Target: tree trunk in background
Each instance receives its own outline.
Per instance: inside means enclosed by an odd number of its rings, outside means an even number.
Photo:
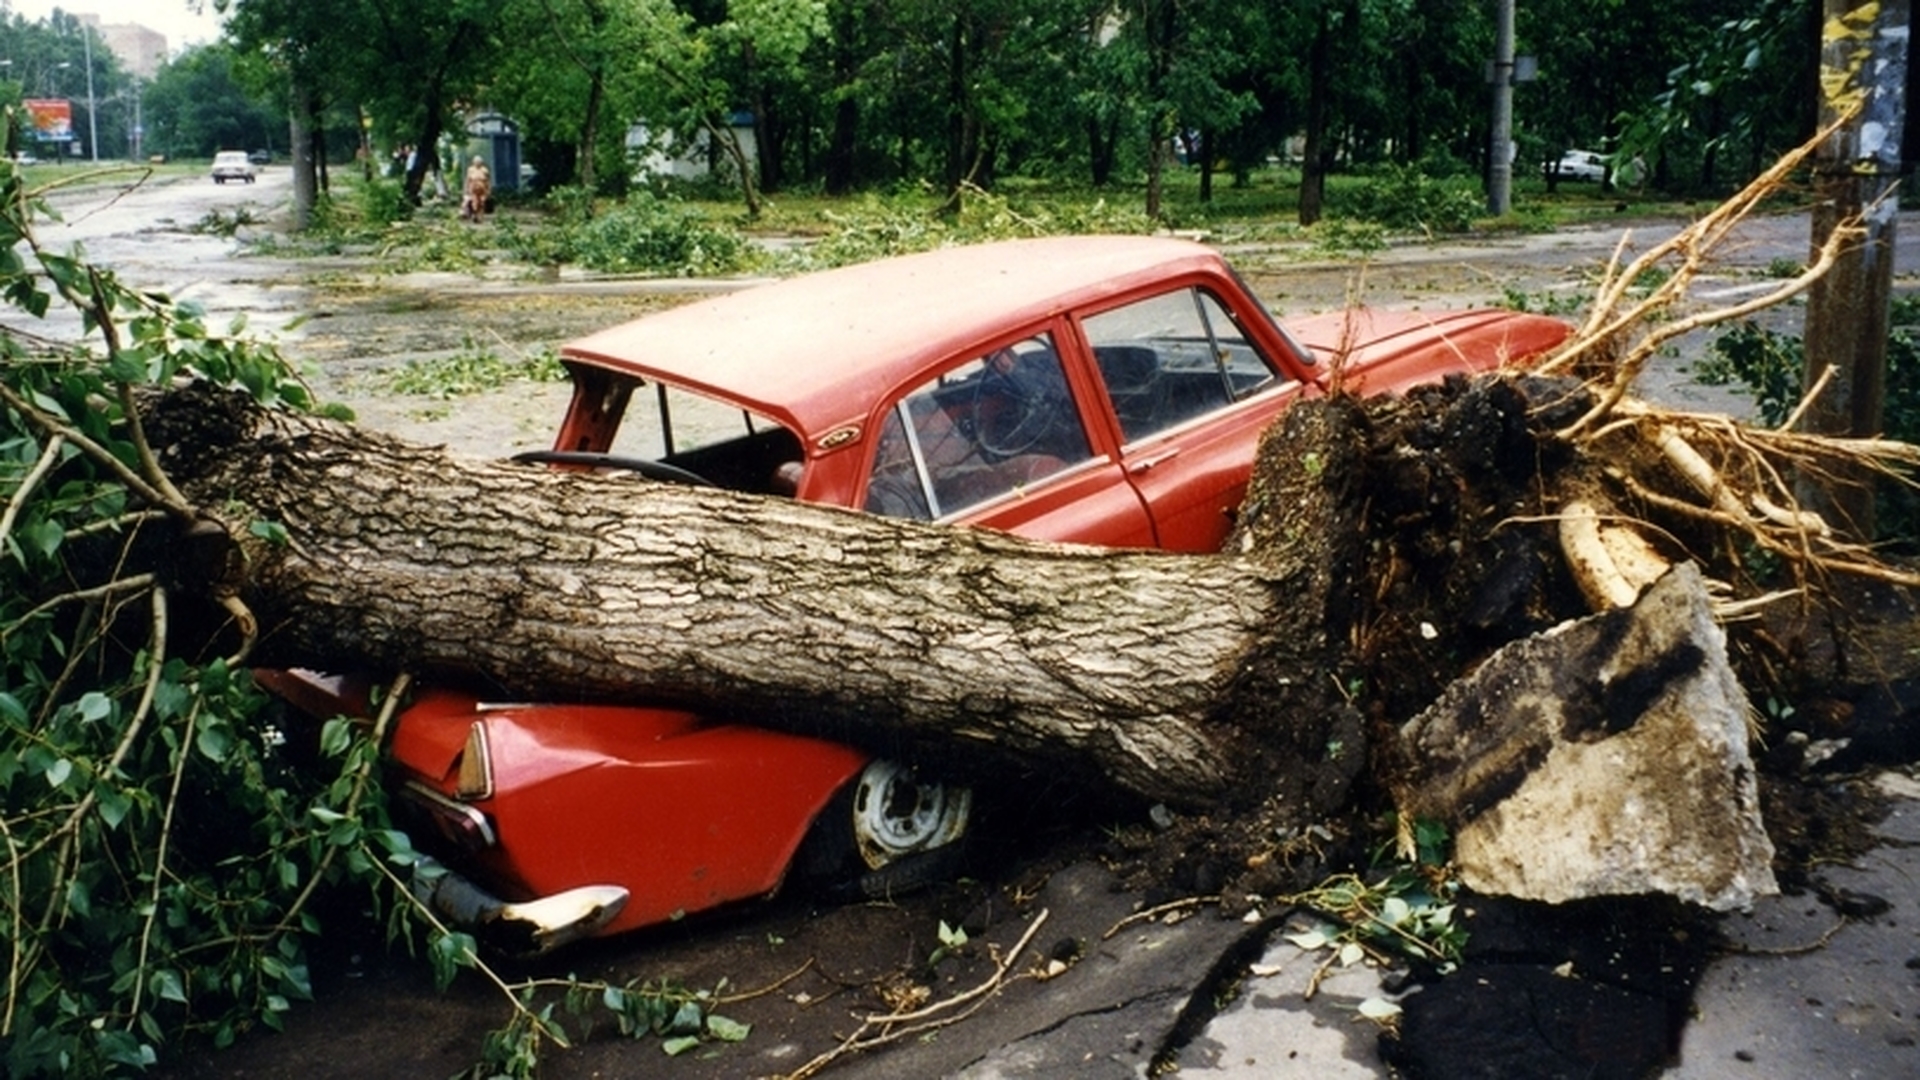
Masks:
[[[1087,124],[1091,183],[1096,187],[1104,187],[1111,183],[1118,141],[1118,133],[1114,121],[1096,116],[1088,117]]]
[[[583,190],[590,193],[597,189],[596,151],[599,128],[599,116],[604,103],[605,89],[603,72],[596,70],[590,76],[589,91],[585,106],[580,140],[577,152],[577,166],[579,179]]]
[[[845,196],[853,190],[855,175],[854,157],[858,134],[858,104],[849,96],[843,96],[835,103],[832,129],[825,161],[825,192],[831,196]]]
[[[289,98],[291,103],[289,129],[294,195],[294,229],[302,232],[309,226],[318,195],[312,139],[308,136],[312,125],[309,95],[297,81],[290,87]]]
[[[438,172],[442,167],[438,159],[438,139],[443,132],[440,110],[436,105],[429,103],[416,140],[412,163],[405,175],[404,188],[407,198],[416,204],[420,201],[426,177],[430,171]]]
[[[1202,204],[1211,204],[1213,195],[1214,162],[1216,158],[1216,149],[1214,129],[1210,126],[1201,130],[1197,153],[1200,171],[1199,200]]]
[[[1323,214],[1326,160],[1325,146],[1331,59],[1331,20],[1324,2],[1316,12],[1316,28],[1309,54],[1309,80],[1302,162],[1302,176],[1298,204],[1298,223],[1308,227],[1318,222]]]
[[[851,5],[836,5],[831,8],[834,97],[832,126],[824,162],[824,190],[830,196],[841,196],[852,192],[856,181],[856,156],[859,132],[859,105],[851,91],[858,78],[858,59],[856,55],[857,17]]]
[[[967,92],[968,44],[964,14],[957,11],[952,17],[952,24],[948,42],[948,64],[946,94],[946,150],[943,171],[943,180],[948,191],[957,195],[959,184],[967,174],[971,157],[967,135],[971,108]]]

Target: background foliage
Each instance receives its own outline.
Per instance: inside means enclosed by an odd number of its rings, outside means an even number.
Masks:
[[[1483,74],[1493,48],[1493,5],[1475,0],[1129,0],[905,0],[881,6],[850,0],[459,0],[424,6],[405,0],[224,0],[228,38],[174,57],[151,82],[139,87],[104,48],[91,50],[102,156],[128,154],[135,110],[143,110],[148,151],[202,157],[221,147],[285,151],[289,115],[311,110],[324,161],[387,168],[420,147],[432,158],[464,154],[466,116],[495,109],[517,120],[541,186],[577,185],[616,196],[634,184],[636,160],[658,149],[713,165],[757,214],[760,195],[787,190],[881,193],[902,184],[989,189],[1014,176],[1150,191],[1161,163],[1202,172],[1201,201],[1273,160],[1331,172],[1478,179],[1487,167],[1489,97]],[[1518,0],[1518,51],[1536,59],[1539,77],[1516,88],[1515,132],[1521,173],[1573,146],[1643,159],[1655,187],[1692,196],[1726,192],[1811,129],[1819,5],[1815,0]],[[86,73],[79,24],[62,13],[49,20],[0,22],[0,97],[83,97]],[[405,177],[409,196],[421,195],[427,167]]]

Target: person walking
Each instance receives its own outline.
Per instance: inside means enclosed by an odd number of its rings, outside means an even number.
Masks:
[[[483,221],[491,198],[491,177],[489,168],[482,159],[476,156],[472,158],[465,173],[461,214],[462,219],[477,223]]]

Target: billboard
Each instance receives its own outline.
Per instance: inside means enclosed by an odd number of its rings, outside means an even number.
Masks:
[[[29,123],[29,138],[41,141],[70,142],[74,139],[71,102],[67,99],[26,99],[24,103]]]

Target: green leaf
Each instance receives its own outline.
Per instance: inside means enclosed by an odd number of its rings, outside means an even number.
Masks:
[[[96,722],[110,715],[113,709],[113,702],[110,697],[97,691],[84,694],[78,701],[76,708],[82,720]]]
[[[1379,921],[1390,927],[1397,927],[1407,922],[1412,913],[1412,909],[1406,900],[1398,896],[1390,896],[1383,902]]]
[[[116,382],[132,384],[139,384],[147,381],[149,373],[146,359],[136,350],[121,350],[111,358],[105,368],[105,373],[108,378]]]
[[[115,1064],[141,1069],[146,1069],[157,1063],[156,1052],[152,1046],[141,1042],[129,1032],[117,1029],[104,1029],[96,1035],[96,1047],[104,1059]]]
[[[715,1039],[726,1042],[742,1042],[750,1035],[751,1024],[739,1022],[720,1015],[709,1015],[706,1022],[707,1033]]]
[[[337,757],[344,753],[353,740],[353,728],[350,721],[341,717],[336,717],[325,722],[322,728],[320,740],[321,752],[328,757]]]
[[[75,878],[69,881],[67,889],[67,909],[74,915],[84,920],[90,917],[92,912],[91,890],[84,879]]]
[[[289,542],[289,534],[282,523],[263,520],[253,520],[248,526],[250,534],[275,546],[286,546]]]
[[[199,727],[195,738],[196,748],[205,758],[216,763],[225,761],[233,746],[233,738],[229,729],[223,724],[208,723]]]
[[[96,788],[96,804],[100,818],[111,829],[117,828],[131,810],[133,800],[120,790],[102,784]]]
[[[1287,939],[1297,947],[1306,951],[1313,951],[1324,947],[1332,942],[1332,938],[1321,930],[1316,929],[1304,932],[1286,935]]]
[[[47,766],[43,774],[49,786],[57,789],[61,787],[71,775],[73,768],[72,761],[63,757],[56,759]]]
[[[1374,1020],[1383,1020],[1399,1015],[1402,1011],[1401,1007],[1397,1004],[1379,997],[1369,997],[1361,1002],[1357,1008],[1361,1016]]]
[[[696,1034],[703,1030],[703,1010],[699,1002],[690,1000],[681,1003],[671,1018],[662,1034],[669,1035]]]
[[[148,976],[147,985],[150,992],[160,999],[186,1004],[187,1000],[180,974],[172,969],[159,968],[153,970]]]
[[[56,521],[40,520],[15,531],[24,548],[43,557],[51,557],[60,547],[64,541],[65,531]]]
[[[700,1039],[696,1036],[677,1036],[662,1040],[661,1049],[669,1056],[677,1056],[700,1045]]]

